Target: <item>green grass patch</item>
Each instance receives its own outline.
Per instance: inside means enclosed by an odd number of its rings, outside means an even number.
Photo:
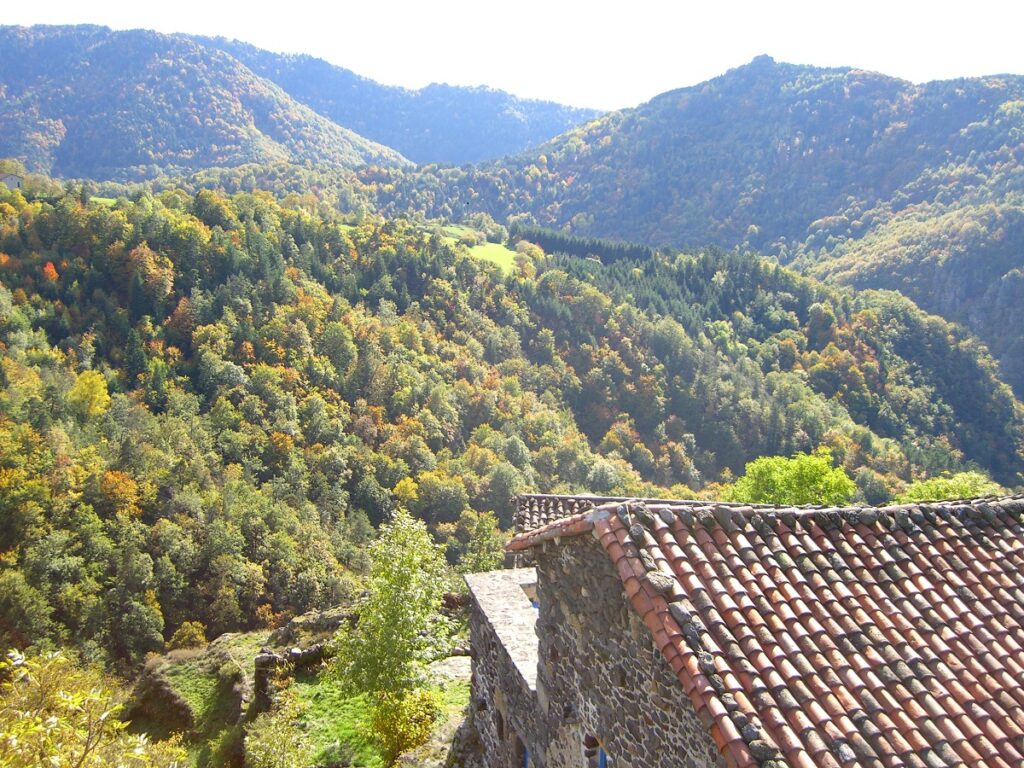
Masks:
[[[468,681],[460,680],[450,682],[442,688],[441,705],[445,717],[460,716],[468,705],[470,698],[470,684]]]
[[[266,630],[252,632],[238,633],[222,636],[214,642],[213,647],[217,650],[225,653],[243,672],[250,679],[255,675],[255,658],[268,641],[270,632]]]
[[[234,758],[242,749],[241,744],[244,737],[242,726],[237,723],[223,728],[215,733],[208,739],[200,744],[191,746],[188,751],[191,764],[197,768],[217,768],[238,763]]]
[[[218,707],[219,693],[222,683],[216,670],[211,670],[202,657],[170,663],[162,671],[163,676],[168,680],[172,687],[188,704],[193,713],[197,731],[205,731]]]
[[[468,249],[469,254],[475,258],[491,262],[497,265],[506,273],[511,273],[514,267],[516,252],[500,243],[483,242]],[[483,235],[472,228],[460,225],[444,225],[439,231],[448,245],[454,245],[459,242],[460,238],[467,234],[476,234],[482,241]]]
[[[172,687],[187,703],[192,711],[194,720],[194,731],[187,745],[191,764],[197,768],[208,768],[227,764],[224,758],[234,750],[242,732],[234,723],[237,716],[237,702],[232,692],[233,682],[229,677],[221,675],[216,667],[212,667],[208,658],[198,657],[169,663],[162,673]]]
[[[338,763],[351,765],[355,768],[383,768],[384,763],[382,756],[370,737],[371,709],[365,696],[349,697],[343,693],[338,683],[323,676],[301,675],[296,678],[294,686],[303,712],[303,722],[320,764]]]
[[[440,228],[443,235],[449,238],[457,239],[463,235],[474,231],[476,231],[468,227],[460,225],[447,225]]]
[[[350,697],[344,694],[338,683],[324,676],[301,675],[296,678],[293,688],[297,693],[302,714],[302,724],[313,748],[317,763],[350,765],[354,768],[383,768],[384,762],[376,745],[370,736],[371,708],[366,696]],[[453,681],[440,689],[442,713],[435,730],[451,720],[461,718],[469,702],[470,690],[468,681]]]
[[[196,733],[208,736],[215,734],[237,716],[237,702],[232,692],[234,680],[220,674],[216,668],[211,668],[208,660],[197,658],[170,664],[161,672],[172,687],[188,704],[193,714]]]
[[[514,270],[516,252],[508,248],[502,244],[488,242],[480,245],[475,246],[469,249],[470,255],[476,258],[494,263],[501,268],[504,273],[510,273]]]
[[[92,202],[109,207],[112,207],[116,202],[116,198],[104,197],[90,196],[89,199]]]

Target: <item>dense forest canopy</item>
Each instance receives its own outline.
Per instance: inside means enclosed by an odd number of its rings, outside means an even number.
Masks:
[[[135,663],[191,620],[218,632],[265,625],[354,595],[374,528],[400,505],[428,524],[453,563],[469,562],[510,518],[512,494],[524,490],[665,496],[712,492],[756,457],[828,447],[866,500],[882,501],[919,476],[977,466],[1005,485],[1018,484],[1024,458],[1024,415],[989,358],[955,328],[894,294],[836,292],[760,258],[712,249],[609,263],[521,247],[511,274],[468,255],[466,247],[426,226],[400,219],[349,222],[300,197],[173,191],[91,202],[81,191],[40,202],[0,189],[0,341],[4,346],[0,400],[0,499],[7,522],[0,545],[0,633],[7,644],[58,640],[125,665]]]
[[[925,309],[967,327],[985,343],[1018,396],[1024,395],[1024,334],[1013,310],[1024,297],[1021,212],[1024,201],[1024,78],[1008,75],[915,84],[860,69],[796,66],[761,57],[708,82],[660,95],[644,105],[603,115],[513,97],[498,91],[433,86],[417,91],[386,87],[315,58],[270,53],[238,41],[81,27],[0,28],[0,155],[16,156],[32,171],[109,180],[155,179],[158,188],[208,186],[230,190],[282,189],[326,199],[341,210],[459,220],[483,212],[503,224],[548,227],[577,236],[693,249],[711,244],[760,251],[828,282],[901,291]],[[425,164],[413,169],[405,157]]]

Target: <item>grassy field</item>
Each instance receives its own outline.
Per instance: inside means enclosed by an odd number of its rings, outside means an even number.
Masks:
[[[193,714],[194,729],[187,741],[191,764],[197,768],[226,765],[229,760],[228,755],[235,750],[242,736],[241,727],[237,724],[238,706],[237,694],[232,690],[236,677],[242,674],[251,681],[254,673],[254,657],[267,639],[268,632],[264,631],[223,635],[202,652],[174,654],[167,657],[160,672],[173,689],[188,705]],[[157,737],[166,736],[160,723],[138,723],[144,730]]]
[[[504,245],[497,243],[486,242],[469,248],[470,255],[476,258],[496,264],[507,274],[511,273],[514,267],[516,253]],[[459,225],[448,225],[441,228],[442,234],[450,244],[455,244],[462,237],[467,234],[477,232],[473,229]]]
[[[224,634],[212,643],[210,647],[227,655],[233,663],[237,665],[240,671],[251,679],[255,672],[255,658],[259,651],[268,642],[269,630]]]
[[[193,713],[195,725],[193,733],[187,744],[191,763],[198,768],[225,764],[225,754],[230,752],[242,734],[234,721],[237,715],[237,704],[232,694],[232,680],[220,674],[220,670],[211,667],[209,659],[197,657],[168,665],[162,673],[173,688],[188,704]]]
[[[223,635],[203,650],[173,652],[161,659],[155,671],[191,709],[194,725],[186,739],[192,768],[219,768],[235,761],[243,748],[244,726],[238,722],[239,700],[235,685],[240,675],[252,681],[254,656],[268,640],[268,631]],[[321,671],[299,672],[291,684],[298,708],[289,728],[301,731],[316,765],[350,766],[354,768],[384,768],[385,764],[378,747],[371,738],[371,709],[365,696],[349,696],[332,676]],[[460,658],[442,661],[431,667],[430,684],[438,693],[441,715],[428,742],[409,754],[414,764],[423,768],[441,768],[456,730],[469,703],[468,659]],[[135,721],[136,729],[156,738],[166,738],[173,726],[161,719],[151,723],[148,718]]]
[[[502,269],[506,274],[510,274],[514,270],[516,252],[501,244],[493,243],[483,243],[485,244],[475,246],[469,249],[470,255],[476,258],[494,263]]]
[[[322,676],[302,675],[297,677],[294,684],[303,713],[302,719],[306,733],[315,750],[318,764],[337,764],[350,765],[356,768],[383,768],[384,762],[376,746],[370,739],[370,709],[365,697],[349,697],[343,694],[338,684]]]

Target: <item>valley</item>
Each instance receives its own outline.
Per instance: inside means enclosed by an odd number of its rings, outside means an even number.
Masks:
[[[1024,76],[1004,75],[916,85],[869,71],[783,64],[766,57],[629,109],[605,113],[525,99],[487,88],[384,86],[314,57],[278,54],[222,38],[79,26],[0,27],[0,178],[0,282],[0,646],[17,650],[0,671],[4,697],[33,679],[108,686],[101,704],[131,723],[106,734],[112,750],[141,749],[140,766],[213,766],[442,765],[448,742],[471,751],[459,715],[468,703],[465,575],[502,566],[519,493],[868,506],[1007,493],[1024,488],[1024,217]],[[367,649],[408,660],[386,690],[352,681],[384,679]],[[795,476],[801,495],[758,496],[759,484]],[[23,713],[0,719],[0,759],[5,757]],[[379,619],[404,630],[361,637]],[[825,472],[829,497],[810,487],[813,472]],[[9,752],[18,768],[42,753]],[[52,748],[70,751],[85,725]],[[426,585],[402,580],[411,572],[430,575]]]

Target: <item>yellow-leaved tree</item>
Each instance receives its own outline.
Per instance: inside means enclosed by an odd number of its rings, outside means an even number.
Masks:
[[[118,717],[122,708],[119,691],[97,670],[79,666],[61,652],[27,656],[12,650],[0,664],[0,764],[8,768],[36,768],[43,766],[78,768],[184,768],[188,757],[176,739],[153,743],[142,736],[127,733],[128,724]]]

